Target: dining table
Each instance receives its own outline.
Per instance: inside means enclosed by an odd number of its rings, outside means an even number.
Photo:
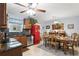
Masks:
[[[58,39],[56,40],[59,44],[58,45],[58,49],[62,48],[61,47],[61,42],[63,45],[64,53],[66,53],[65,49],[67,48],[67,44],[69,44],[69,43],[74,45],[72,46],[76,45],[74,46],[78,47],[78,43],[77,45],[78,41],[77,40],[73,40],[70,36],[63,37],[57,36],[56,38]],[[73,51],[73,56],[74,54],[74,50]],[[74,49],[74,47],[72,48]]]

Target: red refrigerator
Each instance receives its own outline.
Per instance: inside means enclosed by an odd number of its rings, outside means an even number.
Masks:
[[[36,44],[40,43],[40,25],[39,24],[36,24],[32,25],[32,30],[31,31],[34,39],[33,43],[34,41],[34,44]]]

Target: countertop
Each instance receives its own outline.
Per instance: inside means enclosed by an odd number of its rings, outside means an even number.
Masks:
[[[0,51],[5,51],[15,48],[22,46],[22,44],[14,38],[9,38],[9,42],[6,43],[2,45],[2,48],[1,46]]]

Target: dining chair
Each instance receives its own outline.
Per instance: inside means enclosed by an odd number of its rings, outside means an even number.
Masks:
[[[48,46],[48,36],[47,32],[44,32],[43,35],[43,44],[46,46],[44,47]]]
[[[78,35],[78,47],[79,45],[79,33]]]
[[[55,51],[57,51],[58,45],[58,41],[57,43],[56,39],[57,41],[56,34],[53,33],[51,36],[50,45],[55,48]]]
[[[67,41],[64,42],[64,52],[66,55],[67,50],[68,51],[72,53],[72,55],[74,55],[75,49],[76,47],[77,49],[78,43],[78,37],[77,33],[73,33],[71,36],[71,39]]]
[[[60,33],[58,33],[59,35],[59,48],[62,48],[60,49],[64,50],[64,46],[65,40],[67,36],[68,35],[64,32]]]

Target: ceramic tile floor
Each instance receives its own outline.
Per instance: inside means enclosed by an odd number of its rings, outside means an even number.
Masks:
[[[52,49],[47,47],[47,51],[45,46],[44,48],[43,46],[44,49],[37,47],[41,45],[40,44],[36,45],[34,45],[29,47],[28,46],[29,50],[24,52],[23,55],[24,56],[72,56],[69,54],[65,55],[62,50],[61,52],[60,49],[57,53],[55,50],[56,49]],[[50,50],[51,50],[51,51],[50,52]]]
[[[31,49],[23,53],[23,56],[51,56],[52,54],[44,50],[39,48],[36,46],[32,46],[28,48]]]

